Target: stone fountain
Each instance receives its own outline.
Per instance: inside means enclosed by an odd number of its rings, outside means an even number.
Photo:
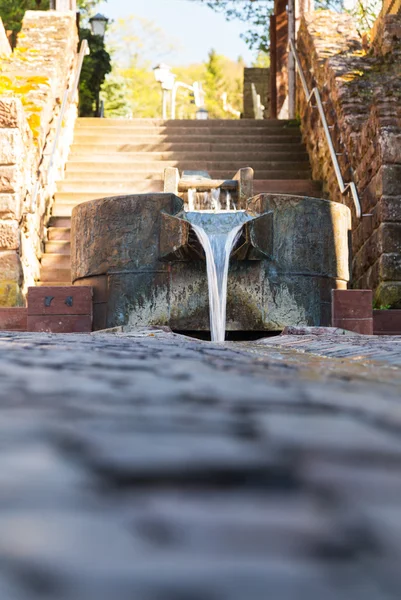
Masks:
[[[126,325],[133,328],[152,325],[169,327],[174,330],[189,332],[209,331],[209,304],[204,251],[188,218],[184,199],[176,193],[138,194],[97,199],[74,207],[72,219],[72,276],[74,285],[91,285],[94,289],[94,327],[100,329]],[[241,200],[241,208],[246,211],[247,219],[232,250],[227,290],[227,331],[260,332],[279,331],[290,325],[320,326],[330,325],[331,289],[346,289],[349,278],[349,258],[348,241],[350,226],[350,212],[346,206],[317,198],[271,194],[262,194]]]

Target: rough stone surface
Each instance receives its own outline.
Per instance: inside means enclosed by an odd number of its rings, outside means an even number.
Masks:
[[[205,263],[200,246],[197,254],[193,241],[194,233],[189,234],[188,227],[181,228],[183,201],[172,194],[139,194],[135,195],[99,199],[80,204],[73,209],[71,237],[72,282],[100,275],[108,277],[107,327],[130,323],[135,326],[164,325],[180,331],[209,330],[208,292]],[[348,234],[350,226],[350,215],[347,207],[321,199],[273,194],[261,194],[248,200],[247,210],[254,218],[244,230],[230,265],[227,295],[227,329],[234,331],[282,330],[286,325],[330,325],[331,289],[346,287],[349,275]],[[255,225],[263,215],[271,216],[259,228]],[[168,225],[178,221],[178,227]]]
[[[0,219],[3,220],[15,219],[15,220],[19,221],[21,214],[21,205],[20,196],[17,194],[0,194]]]
[[[375,292],[376,304],[384,303],[382,282],[394,276],[394,270],[385,273],[380,255],[393,251],[376,247],[378,227],[386,227],[387,221],[400,222],[399,208],[401,197],[401,15],[381,16],[370,52],[365,52],[354,22],[350,15],[319,11],[302,18],[298,39],[298,48],[309,87],[317,86],[322,94],[334,144],[345,183],[353,178],[358,188],[363,212],[372,215],[359,222],[353,218],[353,286],[364,289],[368,283]],[[299,85],[299,106],[304,134],[311,160],[314,179],[323,179],[332,200],[346,203],[353,210],[351,197],[344,197],[340,194],[317,110],[307,105]],[[393,307],[401,305],[401,297],[396,294],[392,297]]]
[[[129,335],[60,335],[5,333],[0,334],[0,426],[2,449],[0,456],[0,587],[2,600],[111,600],[184,600],[264,600],[269,596],[283,600],[397,600],[400,586],[401,532],[398,521],[401,508],[401,449],[400,434],[401,338],[377,338],[357,336],[287,336],[256,343],[214,345],[147,330]]]
[[[26,11],[16,49],[11,53],[3,53],[0,69],[0,231],[8,228],[7,219],[14,219],[19,226],[21,245],[6,240],[7,248],[15,247],[21,261],[24,276],[14,283],[22,288],[16,296],[26,292],[29,285],[34,285],[39,275],[39,268],[46,223],[54,191],[54,183],[46,178],[50,152],[54,136],[56,122],[65,88],[70,78],[76,55],[77,37],[75,14],[52,11]],[[57,154],[54,159],[56,169],[63,168],[73,127],[76,108],[74,104],[66,115]],[[1,285],[3,276],[0,272],[0,291],[8,290],[11,282],[5,279]],[[32,198],[39,177],[41,182],[36,198]],[[0,301],[3,305],[11,299],[8,293]],[[0,44],[2,26],[0,21]]]
[[[2,220],[0,223],[0,250],[17,250],[19,247],[19,233],[18,222],[13,220]]]
[[[1,275],[0,282],[0,306],[10,307],[13,306],[21,306],[23,303],[23,298],[20,287],[22,282],[22,270],[20,258],[15,251],[0,251],[0,271]]]

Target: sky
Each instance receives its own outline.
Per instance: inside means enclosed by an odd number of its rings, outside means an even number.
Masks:
[[[172,65],[184,65],[204,61],[207,57],[208,52],[212,47],[219,53],[236,61],[240,55],[249,66],[254,58],[254,53],[249,51],[244,41],[240,38],[240,34],[246,30],[246,23],[238,21],[227,22],[224,17],[206,6],[201,5],[193,0],[109,0],[99,5],[98,11],[111,19],[124,18],[133,15],[148,19],[160,27],[176,44],[178,49],[168,59],[168,63]]]

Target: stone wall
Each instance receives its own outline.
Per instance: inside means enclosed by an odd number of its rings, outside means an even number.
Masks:
[[[317,86],[321,93],[344,180],[348,182],[353,178],[359,191],[363,213],[370,214],[360,221],[356,219],[351,196],[341,197],[317,110],[307,105],[298,79],[298,106],[304,137],[311,160],[314,179],[322,179],[326,193],[333,200],[347,204],[353,212],[352,246],[353,250],[353,287],[374,289],[375,305],[401,307],[401,17],[394,15],[384,16],[376,28],[376,35],[371,48],[367,52],[363,47],[354,22],[349,15],[320,11],[303,16],[298,37],[298,49],[309,87]]]
[[[25,15],[17,46],[13,53],[3,54],[0,58],[0,306],[22,305],[27,287],[39,279],[39,267],[47,219],[51,206],[53,191],[51,183],[46,176],[48,163],[58,116],[65,88],[72,75],[77,49],[77,33],[74,13],[28,11]],[[60,146],[56,159],[56,167],[61,170],[66,157],[77,107],[71,106],[66,116]],[[37,184],[39,178],[42,182],[41,186]]]
[[[7,56],[11,54],[12,50],[5,31],[1,17],[0,18],[0,57]]]

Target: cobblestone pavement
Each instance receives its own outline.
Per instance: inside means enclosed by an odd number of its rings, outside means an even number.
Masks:
[[[128,335],[61,335],[0,333],[0,599],[8,600],[399,600],[401,592],[401,338],[282,336],[252,343],[212,344],[150,331]]]

